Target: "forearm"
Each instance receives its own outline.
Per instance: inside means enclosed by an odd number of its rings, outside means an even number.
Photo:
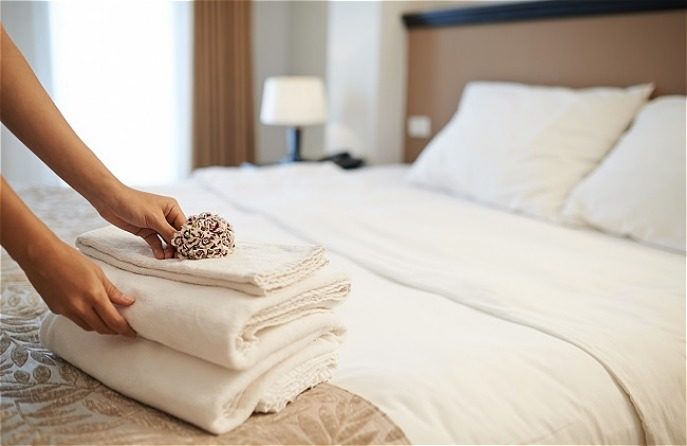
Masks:
[[[2,178],[0,189],[0,243],[23,269],[32,285],[53,312],[66,316],[85,330],[94,330],[102,334],[120,334],[130,336],[136,336],[134,332],[113,304],[130,305],[135,301],[131,298],[124,296],[115,286],[111,284],[99,268],[76,250],[70,247],[47,228],[28,208]]]
[[[5,180],[2,177],[0,192],[0,243],[17,263],[24,269],[34,264],[49,255],[58,246],[63,242],[46,226],[35,215],[22,201]]]
[[[0,113],[3,124],[54,171],[87,199],[96,206],[109,199],[113,192],[120,188],[121,184],[84,143],[79,138],[63,117],[38,80],[24,58],[16,47],[3,28],[1,40]]]

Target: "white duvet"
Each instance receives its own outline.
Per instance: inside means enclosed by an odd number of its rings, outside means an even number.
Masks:
[[[354,290],[340,311],[350,332],[333,382],[371,401],[391,417],[414,443],[685,443],[685,257],[598,233],[565,228],[483,207],[465,201],[404,185],[404,168],[378,168],[347,173],[329,165],[295,165],[267,169],[205,169],[196,174],[194,180],[164,191],[176,195],[188,214],[208,210],[223,214],[234,224],[239,240],[243,234],[271,241],[293,241],[299,238],[324,244],[334,253],[333,260],[351,276]]]

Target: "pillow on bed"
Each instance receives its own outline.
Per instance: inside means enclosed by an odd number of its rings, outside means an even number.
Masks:
[[[576,222],[585,222],[600,229],[680,251],[685,251],[685,195],[686,107],[687,101],[685,96],[671,96],[656,99],[645,106],[639,114],[634,124],[600,166],[575,188],[565,207],[565,215]]]
[[[653,89],[649,84],[626,88],[593,88],[580,90],[558,87],[530,86],[520,84],[491,82],[472,82],[466,86],[459,108],[451,120],[428,145],[410,171],[409,180],[413,183],[443,190],[489,204],[551,220],[558,220],[568,194],[581,178],[593,169],[613,145],[632,120]]]

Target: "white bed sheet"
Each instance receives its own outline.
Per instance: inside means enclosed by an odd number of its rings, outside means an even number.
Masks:
[[[193,181],[164,190],[178,197],[188,214],[211,209],[230,218],[240,237],[285,241],[301,238],[326,244],[336,255],[332,258],[353,277],[353,292],[341,311],[350,332],[334,382],[376,404],[394,420],[414,443],[587,443],[632,444],[679,437],[680,422],[670,419],[681,399],[684,419],[684,274],[684,257],[601,235],[560,228],[403,185],[404,168],[369,169],[346,174],[329,165],[300,165],[274,169],[210,169],[199,172]],[[577,328],[565,315],[572,310],[582,327],[594,326],[594,318],[585,325],[585,319],[601,311],[583,297],[617,293],[620,278],[630,279],[624,294],[617,297],[633,302],[627,312],[642,310],[644,291],[665,302],[649,318],[652,324],[664,317],[663,326],[639,326],[640,334],[666,333],[676,339],[666,348],[661,339],[635,340],[633,325],[627,327],[628,342],[640,342],[636,357],[623,358],[630,363],[642,362],[648,346],[656,349],[648,375],[629,385],[596,349],[568,332]],[[633,391],[644,388],[645,392],[657,392],[656,398],[638,408]],[[633,323],[644,314],[621,314],[612,323]],[[601,306],[613,314],[625,306],[604,300]],[[654,388],[660,380],[668,380],[670,385]],[[675,343],[683,345],[682,354],[675,352]],[[665,394],[673,390],[682,391],[682,396]],[[565,300],[581,300],[570,308]],[[683,383],[675,383],[681,372]]]

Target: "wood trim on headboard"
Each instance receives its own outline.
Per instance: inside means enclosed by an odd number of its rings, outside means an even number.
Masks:
[[[458,25],[541,19],[613,14],[681,9],[687,8],[687,0],[549,0],[543,1],[536,1],[464,7],[403,14],[402,20],[407,28],[454,26]]]
[[[476,22],[461,22],[456,26],[446,26],[447,22],[434,26],[409,26],[408,31],[408,67],[405,124],[410,116],[427,116],[431,123],[431,131],[427,138],[412,138],[404,131],[404,160],[411,163],[455,112],[465,85],[474,80],[500,81],[581,88],[600,86],[624,87],[651,82],[655,85],[654,96],[687,93],[687,10],[686,1],[660,0],[645,1],[599,0],[577,1],[545,0],[536,2],[540,10],[560,10],[563,6],[589,4],[618,4],[624,8],[621,13],[589,13],[585,15],[557,17],[546,15],[544,20],[532,18],[502,19],[483,20],[487,11],[523,11],[533,7],[531,3],[459,8],[463,15],[467,10],[480,11],[481,19]],[[409,14],[412,18],[436,13]],[[652,10],[637,11],[640,6]]]

